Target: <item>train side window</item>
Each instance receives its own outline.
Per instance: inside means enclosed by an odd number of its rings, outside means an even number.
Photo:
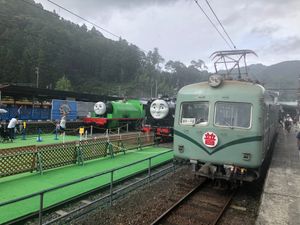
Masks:
[[[250,103],[234,102],[217,102],[215,106],[215,115],[214,124],[217,126],[243,128],[250,128],[251,124],[252,105]]]
[[[181,109],[180,124],[185,125],[197,125],[204,126],[208,124],[209,104],[208,102],[185,102],[181,104]]]

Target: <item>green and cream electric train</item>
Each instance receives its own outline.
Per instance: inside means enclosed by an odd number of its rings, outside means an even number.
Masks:
[[[278,114],[279,108],[277,104],[277,94],[266,91],[264,87],[256,83],[240,80],[227,80],[222,76],[216,74],[211,76],[208,82],[204,82],[188,85],[182,88],[179,92],[177,96],[176,108],[174,126],[174,152],[176,158],[188,160],[192,163],[194,171],[202,176],[216,179],[235,180],[253,181],[259,177],[261,168],[276,132],[278,121]]]

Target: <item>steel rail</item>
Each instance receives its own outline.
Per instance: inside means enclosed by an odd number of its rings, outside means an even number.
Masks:
[[[183,204],[185,200],[186,200],[190,197],[201,187],[209,180],[207,179],[206,179],[202,182],[198,185],[198,186],[194,188],[178,201],[174,204],[167,210],[162,214],[153,222],[152,221],[151,225],[157,225],[159,224],[169,216],[171,212],[172,212],[176,209],[182,204]],[[214,219],[212,223],[209,223],[209,225],[216,225],[222,217],[224,213],[230,204],[231,201],[235,195],[238,189],[235,189],[230,195],[219,213],[218,214],[216,218]]]
[[[220,212],[214,221],[213,221],[212,225],[216,225],[221,218],[223,214],[228,207],[231,201],[235,195],[238,189],[235,189],[228,198],[225,204]]]
[[[178,201],[174,204],[167,210],[162,214],[153,222],[152,221],[151,225],[157,225],[166,218],[167,218],[168,215],[177,208],[186,200],[193,194],[201,187],[206,183],[207,179],[206,179],[199,184],[199,185],[194,188],[184,196]]]

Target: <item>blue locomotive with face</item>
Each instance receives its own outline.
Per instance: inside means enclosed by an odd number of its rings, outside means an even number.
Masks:
[[[153,99],[148,101],[145,108],[146,115],[145,124],[142,131],[146,132],[152,130],[155,134],[156,136],[161,138],[163,142],[164,141],[169,141],[173,140],[173,126],[174,122],[175,106],[175,100],[167,97],[161,97],[163,98]]]

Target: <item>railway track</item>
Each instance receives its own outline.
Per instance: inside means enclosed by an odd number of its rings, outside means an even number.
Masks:
[[[53,208],[46,211],[43,218],[43,224],[47,225],[54,224],[68,224],[75,219],[80,217],[98,208],[104,207],[109,207],[109,197],[110,193],[109,188],[105,187],[98,190],[95,190],[80,196],[74,198],[69,201],[65,201]],[[157,166],[153,168],[150,180],[147,176],[147,172],[142,172],[129,177],[122,181],[114,184],[113,198],[111,199],[114,201],[120,198],[124,197],[132,191],[160,178],[171,172],[173,172],[175,168],[171,160],[170,162],[163,164]],[[34,217],[38,214],[35,213],[30,216],[18,219],[18,221],[13,221],[7,224],[11,224],[17,222],[20,224],[31,225],[39,223],[38,218]]]
[[[204,180],[198,185],[191,190],[178,201],[174,204],[167,210],[158,217],[151,225],[185,225],[189,224],[198,225],[213,225],[217,224],[229,205],[237,190],[223,190],[214,188],[211,182]]]

